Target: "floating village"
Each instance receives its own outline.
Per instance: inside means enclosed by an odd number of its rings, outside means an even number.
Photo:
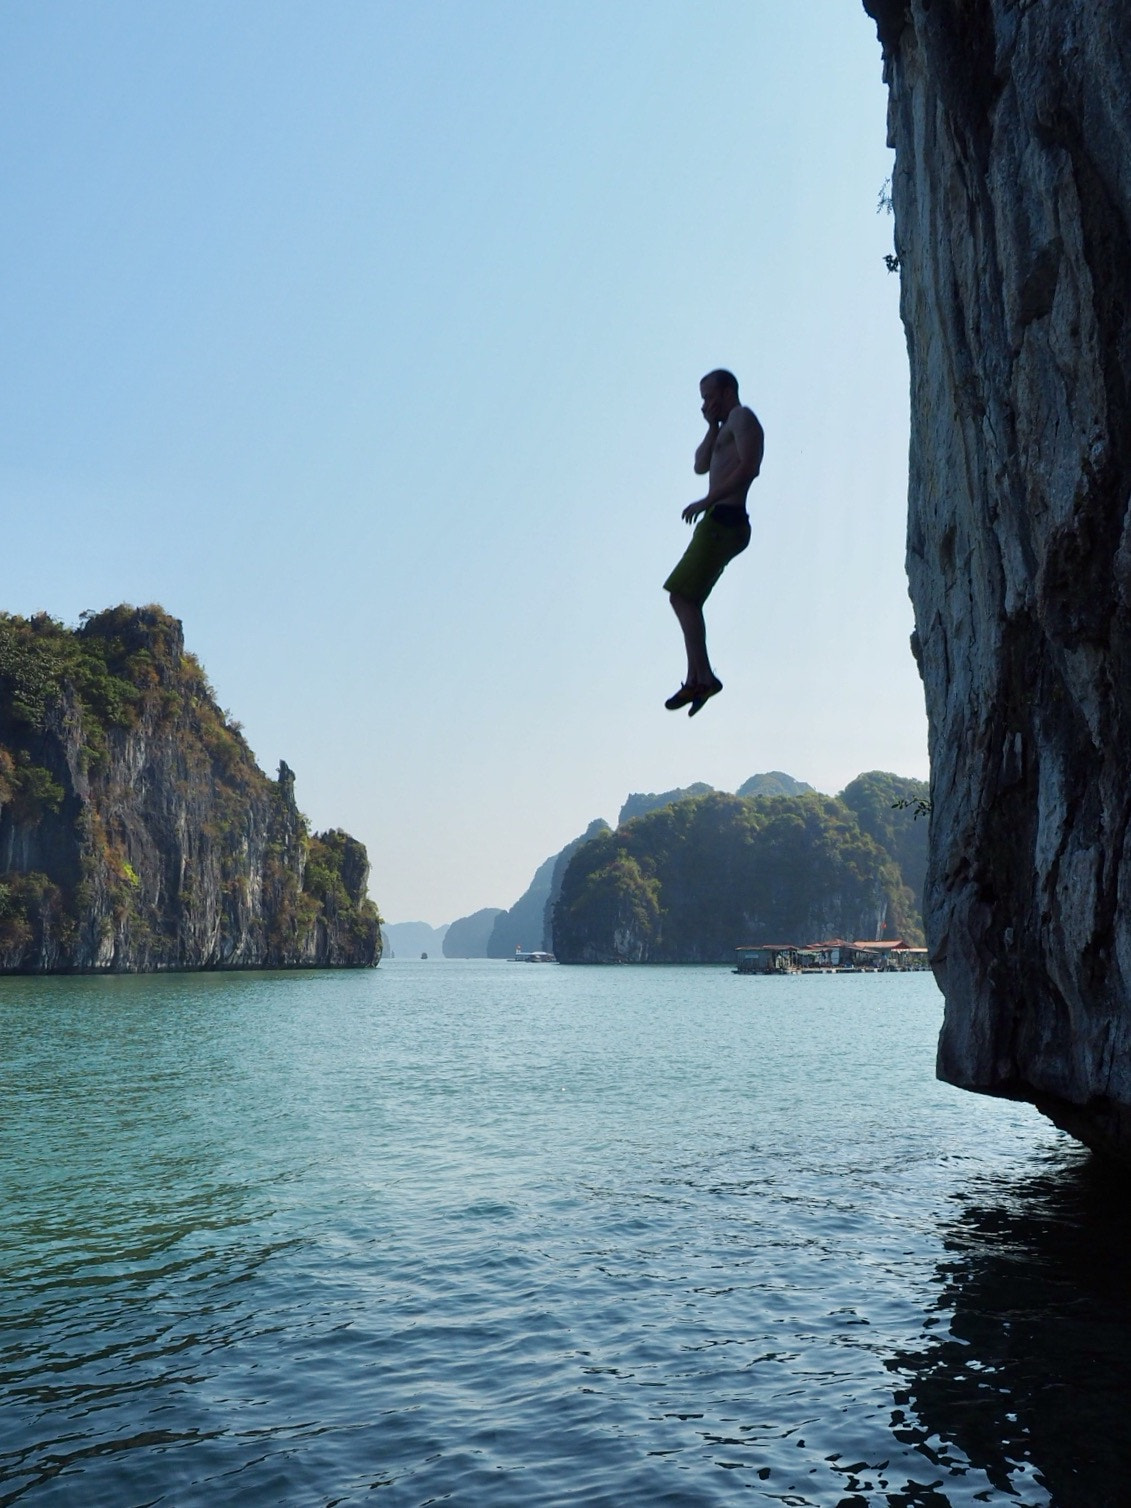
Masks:
[[[902,941],[850,941],[834,939],[800,946],[795,944],[763,944],[737,947],[736,951],[737,965],[735,971],[740,974],[780,975],[806,973],[841,973],[922,971],[929,968],[927,948],[907,945]]]

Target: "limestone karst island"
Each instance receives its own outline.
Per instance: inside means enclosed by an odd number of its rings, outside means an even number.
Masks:
[[[259,769],[239,727],[221,711],[199,662],[185,650],[181,623],[158,607],[119,607],[89,616],[73,631],[43,613],[28,619],[0,614],[0,973],[367,966],[381,959],[380,918],[367,894],[368,862],[365,846],[340,829],[312,835],[294,796],[294,774],[282,763],[275,781]]]

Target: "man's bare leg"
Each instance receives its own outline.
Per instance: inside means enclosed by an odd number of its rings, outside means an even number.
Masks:
[[[710,665],[707,651],[705,621],[701,606],[672,592],[669,599],[683,632],[687,657],[687,686],[712,687],[718,681]]]

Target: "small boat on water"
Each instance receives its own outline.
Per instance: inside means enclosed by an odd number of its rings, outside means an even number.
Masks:
[[[551,953],[543,951],[524,952],[521,948],[516,948],[512,961],[532,963],[556,963],[556,957]]]

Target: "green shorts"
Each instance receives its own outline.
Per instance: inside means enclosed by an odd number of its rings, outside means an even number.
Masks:
[[[664,583],[664,590],[702,606],[730,560],[746,549],[752,536],[749,521],[744,519],[737,523],[723,522],[714,517],[711,509],[699,521],[683,556]]]

